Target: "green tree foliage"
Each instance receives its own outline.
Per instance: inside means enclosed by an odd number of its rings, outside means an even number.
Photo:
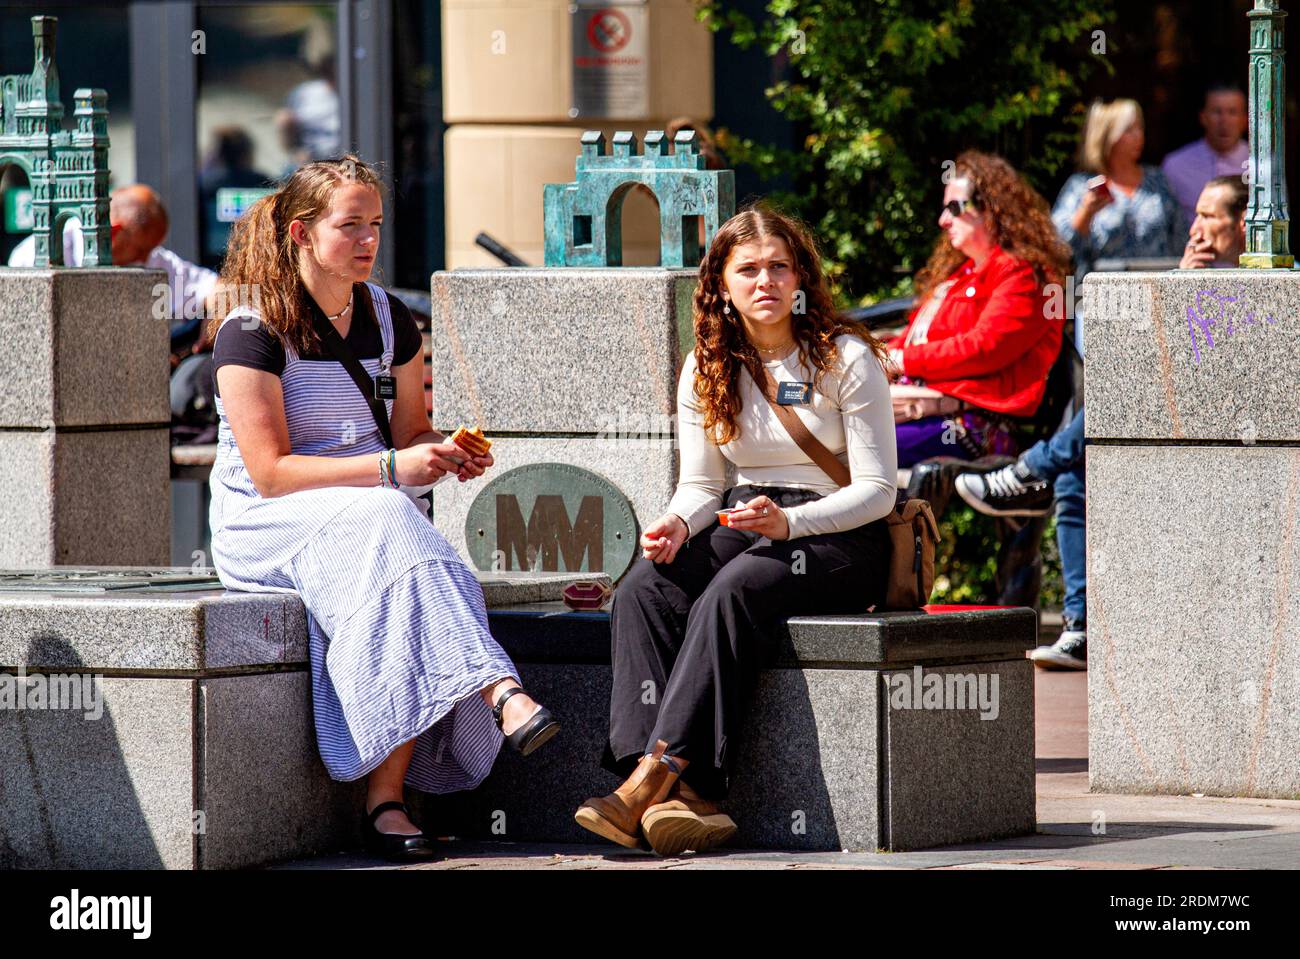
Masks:
[[[787,59],[786,78],[766,91],[771,103],[803,135],[802,150],[790,151],[719,131],[720,145],[733,165],[750,164],[765,180],[789,174],[796,189],[772,198],[813,225],[824,247],[828,270],[845,295],[864,302],[909,291],[912,273],[924,262],[935,240],[945,164],[967,147],[1000,152],[1043,191],[1073,158],[1082,114],[1079,81],[1095,68],[1111,70],[1106,58],[1112,0],[1054,0],[1050,5],[1009,0],[768,0],[766,20],[757,23],[722,0],[699,0],[699,18],[744,48],[758,44],[771,56]]]
[[[997,603],[996,569],[999,546],[994,520],[977,512],[954,497],[940,520],[940,541],[936,556],[936,576],[931,598],[934,603],[989,604]],[[1056,521],[1054,517],[1047,523],[1042,542],[1043,579],[1039,599],[1042,608],[1059,609],[1063,606],[1064,587],[1056,535]]]

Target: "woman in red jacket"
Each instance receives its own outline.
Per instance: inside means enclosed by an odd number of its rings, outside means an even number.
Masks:
[[[1047,204],[1001,157],[968,150],[956,159],[953,179],[946,185],[939,225],[944,231],[930,258],[916,277],[917,305],[904,332],[888,343],[890,366],[899,379],[893,390],[900,468],[939,455],[974,459],[989,453],[1014,453],[1010,417],[1033,416],[1044,396],[1047,375],[1060,349],[1063,320],[1048,318],[1044,285],[1061,284],[1068,271],[1070,254],[1053,227]]]

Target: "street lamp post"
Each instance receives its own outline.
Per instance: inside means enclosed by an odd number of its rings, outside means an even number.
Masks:
[[[1251,41],[1249,88],[1249,200],[1246,223],[1246,250],[1240,257],[1239,266],[1253,268],[1292,268],[1295,260],[1289,249],[1289,218],[1284,163],[1285,62],[1283,21],[1286,15],[1278,6],[1279,0],[1255,0],[1255,6],[1248,14]]]

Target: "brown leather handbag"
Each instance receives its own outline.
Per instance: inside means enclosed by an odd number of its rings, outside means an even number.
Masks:
[[[883,609],[914,610],[928,603],[934,580],[935,555],[939,538],[938,526],[929,502],[918,498],[909,498],[903,490],[898,490],[895,508],[885,517],[892,547],[889,577]],[[807,428],[792,409],[776,402],[776,384],[769,370],[764,367],[763,392],[778,418],[796,444],[840,487],[848,486],[851,481],[850,471]]]

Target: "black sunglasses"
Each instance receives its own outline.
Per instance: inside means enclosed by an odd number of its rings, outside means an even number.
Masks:
[[[959,199],[950,200],[942,206],[942,210],[951,214],[954,218],[959,217],[964,213],[966,209],[973,206],[978,207],[978,203],[973,198],[965,200]]]

